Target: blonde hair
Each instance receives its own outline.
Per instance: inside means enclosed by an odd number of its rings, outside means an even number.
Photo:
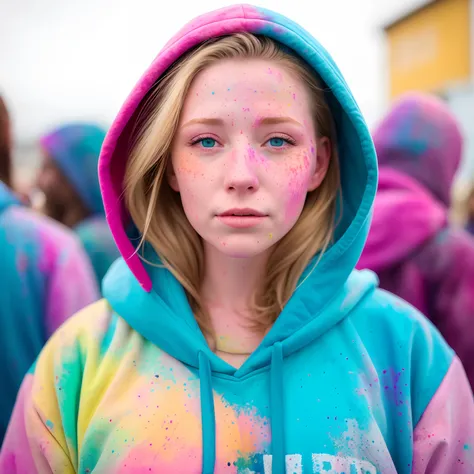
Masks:
[[[277,62],[299,77],[307,86],[313,100],[313,107],[318,136],[327,136],[331,140],[332,153],[328,171],[322,183],[315,191],[308,193],[302,213],[295,225],[272,249],[263,280],[255,292],[250,303],[252,314],[252,324],[255,330],[264,332],[272,325],[293,293],[304,270],[315,255],[326,250],[333,238],[336,203],[336,198],[340,189],[339,170],[335,126],[319,80],[311,68],[299,58],[285,51],[274,41],[269,38],[245,33],[209,40],[185,55],[168,70],[151,91],[140,111],[125,174],[125,200],[131,216],[142,237],[139,250],[146,241],[151,244],[164,266],[170,270],[183,286],[196,319],[203,332],[212,339],[214,334],[208,313],[200,297],[200,284],[203,280],[204,256],[202,241],[189,222],[184,212],[179,195],[171,189],[166,178],[166,172],[170,162],[170,150],[178,125],[184,101],[192,81],[200,71],[219,60],[242,58],[256,58]]]

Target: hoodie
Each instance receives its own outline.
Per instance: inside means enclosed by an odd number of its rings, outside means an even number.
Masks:
[[[99,298],[98,290],[88,259],[76,238],[65,228],[48,219],[37,215],[23,206],[5,185],[0,182],[0,267],[2,272],[0,299],[0,378],[2,382],[2,395],[0,399],[0,443],[4,436],[21,382],[48,338],[67,318]]]
[[[99,285],[113,261],[117,259],[119,255],[105,218],[97,171],[100,152],[106,132],[101,128],[93,124],[81,123],[71,123],[58,128],[43,136],[40,141],[42,147],[55,163],[77,193],[89,211],[91,216],[79,223],[74,229],[89,257],[93,267]]]
[[[25,380],[0,458],[0,472],[123,473],[235,473],[244,474],[323,473],[467,473],[473,470],[474,402],[461,364],[435,328],[410,306],[377,288],[377,278],[369,271],[354,271],[367,235],[377,183],[376,158],[371,137],[359,109],[335,63],[321,45],[297,24],[274,12],[247,5],[235,5],[203,15],[190,22],[160,52],[124,104],[106,138],[98,169],[108,221],[122,256],[112,267],[103,282],[104,300],[81,312],[54,336]],[[321,75],[338,130],[342,188],[335,242],[311,273],[312,261],[301,277],[301,283],[259,346],[237,370],[211,351],[193,316],[182,286],[167,269],[146,264],[136,255],[133,236],[126,233],[130,223],[121,193],[130,135],[150,87],[184,52],[210,38],[244,31],[269,36],[303,57]]]
[[[464,363],[472,387],[474,387],[474,335],[470,330],[474,319],[474,240],[464,230],[451,227],[448,223],[448,210],[451,186],[461,158],[462,139],[457,122],[444,103],[432,97],[419,94],[408,94],[397,101],[388,115],[375,130],[373,135],[380,166],[378,191],[375,203],[372,223],[367,242],[357,267],[371,269],[378,274],[381,287],[394,293],[412,304],[431,319]]]

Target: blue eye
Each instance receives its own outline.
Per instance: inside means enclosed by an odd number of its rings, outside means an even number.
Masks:
[[[216,140],[208,137],[209,138],[204,138],[200,140],[199,141],[204,148],[213,148],[216,144]]]
[[[268,143],[273,147],[281,147],[285,145],[286,141],[286,140],[280,137],[274,137],[270,139]]]

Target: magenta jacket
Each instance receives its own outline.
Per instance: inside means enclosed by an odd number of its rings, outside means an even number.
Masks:
[[[370,268],[378,274],[381,287],[405,299],[429,317],[438,328],[463,362],[472,386],[474,382],[474,239],[466,232],[448,224],[448,207],[450,203],[450,189],[461,158],[462,139],[457,123],[443,103],[430,97],[412,94],[400,99],[373,134],[380,167],[379,182],[371,229],[358,268]]]

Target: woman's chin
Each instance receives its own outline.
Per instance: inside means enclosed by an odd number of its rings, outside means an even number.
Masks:
[[[265,239],[253,236],[250,238],[247,236],[243,237],[239,236],[233,236],[229,238],[224,239],[212,244],[219,252],[229,257],[236,258],[253,258],[265,253],[276,243],[269,238]]]

